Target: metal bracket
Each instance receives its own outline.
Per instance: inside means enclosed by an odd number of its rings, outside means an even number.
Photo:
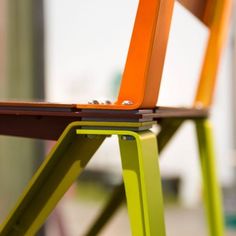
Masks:
[[[24,235],[34,235],[43,223],[67,190],[86,166],[88,162],[107,136],[114,135],[118,135],[119,139],[124,181],[131,227],[133,235],[149,236],[154,235],[164,236],[165,232],[161,183],[157,156],[158,158],[156,139],[155,135],[150,131],[137,132],[124,130],[80,130],[81,122],[74,122],[67,127],[61,136],[53,149],[35,174],[16,205],[15,209],[11,212],[7,219],[0,229],[0,235],[5,236],[10,235],[15,236]],[[123,139],[124,136],[133,137],[132,139]],[[158,225],[155,221],[158,220]],[[90,138],[95,136],[97,138]]]

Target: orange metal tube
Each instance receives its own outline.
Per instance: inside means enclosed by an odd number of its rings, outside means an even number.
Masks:
[[[118,100],[113,104],[106,105],[98,104],[77,105],[78,108],[105,109],[115,109],[128,110],[142,108],[154,108],[156,105],[160,84],[165,56],[173,8],[174,0],[140,0],[137,13],[132,36],[124,72],[119,93]]]
[[[216,2],[210,1],[208,11],[205,16],[210,23],[211,23],[210,28],[210,36],[205,56],[201,74],[199,84],[194,103],[194,107],[195,106],[209,107],[211,105],[217,76],[217,72],[219,65],[220,59],[226,39],[227,34],[229,27],[229,20],[232,7],[232,0],[217,0]],[[209,18],[210,10],[210,6],[215,6],[212,20]]]
[[[149,107],[152,108],[156,106],[157,99],[162,73],[170,26],[174,2],[173,0],[158,1],[154,0],[149,1],[141,0],[132,38],[129,52],[122,82],[117,104],[121,104],[125,100],[129,100],[133,102],[137,108],[143,107],[145,108]]]

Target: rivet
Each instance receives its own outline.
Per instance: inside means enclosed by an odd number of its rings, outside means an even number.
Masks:
[[[202,109],[204,107],[202,103],[201,102],[197,102],[195,106],[196,109]]]
[[[129,100],[124,100],[122,103],[122,105],[133,105],[133,102]]]
[[[111,101],[107,100],[106,99],[105,104],[110,105],[108,104],[112,104]]]
[[[89,101],[88,104],[98,104],[100,103],[96,100],[91,100],[93,101]]]
[[[134,140],[134,137],[129,135],[122,135],[121,138],[123,140],[128,140],[126,141]]]
[[[98,137],[98,135],[91,134],[87,134],[86,137],[89,139],[94,139]]]

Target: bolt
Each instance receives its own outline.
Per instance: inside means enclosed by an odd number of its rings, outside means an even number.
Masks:
[[[105,104],[109,105],[110,103],[111,105],[111,101],[107,100],[106,99]]]
[[[122,135],[121,138],[123,140],[129,141],[134,140],[134,137],[129,135]]]
[[[89,139],[94,139],[98,137],[98,135],[91,134],[87,134],[86,137]]]
[[[91,100],[93,101],[89,101],[88,104],[98,104],[100,103],[96,100]]]
[[[197,102],[195,106],[196,109],[203,109],[204,106],[203,105],[201,102]]]
[[[133,102],[129,100],[124,100],[122,103],[122,105],[133,105]]]

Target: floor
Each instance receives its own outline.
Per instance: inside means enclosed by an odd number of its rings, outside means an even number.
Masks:
[[[98,212],[101,205],[96,202],[89,201],[89,202],[80,201],[76,200],[72,201],[63,200],[54,216],[50,218],[50,223],[47,227],[47,236],[81,236],[85,235],[86,230],[91,222],[94,218]],[[171,205],[166,207],[165,212],[167,235],[170,236],[207,236],[206,227],[204,220],[203,211],[200,207],[195,209],[185,209],[175,205]],[[104,229],[99,235],[104,236],[127,236],[131,235],[130,231],[130,227],[128,221],[128,217],[127,212],[125,204]],[[226,236],[236,236],[236,231],[231,231],[227,230]],[[63,222],[61,225],[61,232],[64,231],[62,234],[58,230],[58,222]],[[55,218],[57,219],[55,222]]]

